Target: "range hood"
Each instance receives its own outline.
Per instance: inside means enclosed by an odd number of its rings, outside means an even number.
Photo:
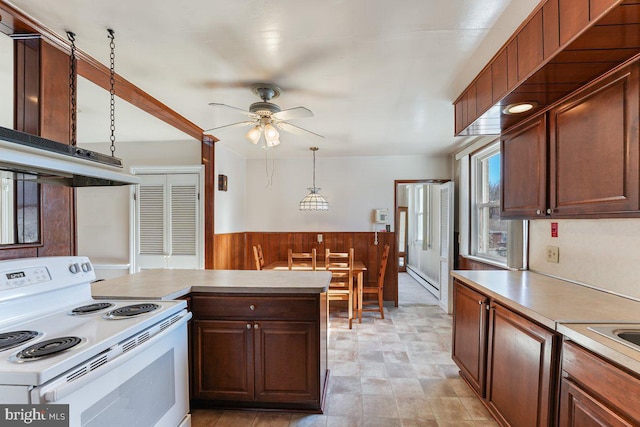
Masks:
[[[72,187],[113,186],[136,184],[140,182],[139,177],[123,172],[121,159],[92,151],[64,144],[40,137],[6,128],[0,126],[0,171],[12,172],[16,179],[33,180],[41,183],[62,185]]]

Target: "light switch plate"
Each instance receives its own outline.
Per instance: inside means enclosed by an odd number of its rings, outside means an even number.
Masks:
[[[559,247],[555,246],[547,246],[546,249],[546,260],[549,262],[555,263],[559,263]]]

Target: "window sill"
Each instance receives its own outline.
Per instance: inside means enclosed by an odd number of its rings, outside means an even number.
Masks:
[[[486,264],[497,267],[507,270],[514,270],[510,268],[509,268],[506,263],[502,263],[492,259],[480,257],[472,255],[463,255],[463,257],[468,259]]]

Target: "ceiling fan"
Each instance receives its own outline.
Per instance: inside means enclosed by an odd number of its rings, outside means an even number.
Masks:
[[[269,101],[280,96],[284,92],[278,86],[268,83],[258,83],[251,86],[252,92],[263,100],[251,104],[248,111],[237,107],[219,103],[209,103],[211,107],[230,109],[237,111],[249,117],[249,120],[226,125],[204,130],[206,132],[237,127],[251,126],[245,137],[254,144],[258,144],[262,139],[264,148],[276,147],[280,142],[278,129],[295,134],[324,138],[323,136],[295,125],[288,123],[289,120],[309,117],[313,117],[313,112],[303,106],[283,110],[277,105]]]

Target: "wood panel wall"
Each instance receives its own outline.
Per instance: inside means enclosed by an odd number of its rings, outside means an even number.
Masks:
[[[353,246],[356,259],[363,262],[368,270],[364,275],[365,282],[370,283],[376,282],[383,249],[385,244],[390,244],[390,254],[385,275],[384,301],[392,301],[397,307],[398,297],[397,262],[395,242],[395,233],[389,232],[378,232],[378,245],[374,244],[374,233],[370,232],[248,232],[242,233],[216,234],[214,240],[215,252],[214,269],[242,269],[247,270],[255,268],[252,246],[259,244],[262,246],[266,264],[287,259],[289,247],[298,252],[309,251],[315,247],[320,259],[324,258],[325,248],[334,251],[346,251]],[[318,234],[322,234],[322,243],[317,241]]]
[[[16,68],[14,122],[16,129],[64,143],[70,143],[69,115],[70,111],[69,86],[69,59],[68,55],[38,37],[14,41],[14,62]],[[40,243],[25,245],[8,245],[0,248],[0,259],[10,259],[26,257],[71,255],[76,253],[75,193],[72,188],[49,185],[40,185],[41,208]]]

